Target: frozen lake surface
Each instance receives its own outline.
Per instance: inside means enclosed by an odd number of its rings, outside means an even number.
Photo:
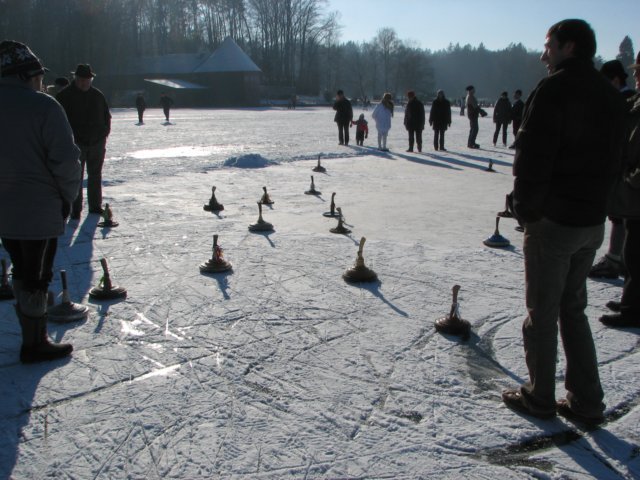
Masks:
[[[339,146],[331,108],[298,109],[172,110],[172,125],[164,125],[161,110],[147,110],[144,126],[136,126],[136,110],[115,110],[104,171],[104,196],[120,226],[102,230],[95,214],[70,223],[60,245],[55,268],[67,270],[71,299],[91,307],[87,322],[49,325],[51,338],[75,345],[71,360],[23,366],[18,361],[20,335],[11,300],[0,303],[0,478],[156,479],[263,478],[374,479],[457,478],[640,479],[639,331],[605,329],[597,320],[608,300],[619,298],[622,282],[589,281],[589,314],[598,352],[608,423],[587,432],[560,418],[544,421],[521,416],[504,407],[499,393],[527,379],[520,330],[525,317],[522,239],[513,220],[503,219],[499,229],[513,244],[508,250],[489,249],[481,242],[494,232],[496,215],[512,187],[513,150],[491,146],[492,118],[480,119],[479,151],[465,148],[469,122],[455,112],[446,140],[447,153],[432,150],[432,130],[425,130],[424,153],[408,153],[401,109],[396,111],[386,153],[377,150],[373,123],[364,147]],[[434,321],[450,312],[452,285],[461,284],[460,313],[473,327],[468,342],[435,333]],[[88,299],[88,291],[100,281],[100,258],[108,259],[113,282],[129,290],[125,301],[97,302]],[[340,276],[353,265],[363,235],[365,261],[378,275],[379,283],[350,286]],[[211,258],[213,234],[217,234],[234,271],[226,274],[202,275],[197,267]],[[262,213],[276,230],[267,234],[250,233],[246,227],[258,219],[257,204],[265,185],[275,203]],[[351,235],[330,234],[337,220],[324,217],[334,191]],[[214,187],[224,210],[217,215],[202,210]],[[560,350],[556,394],[563,396],[564,359]],[[312,176],[320,196],[306,195]],[[319,154],[326,173],[313,173]],[[51,289],[60,294],[58,275]],[[496,173],[485,171],[491,161]]]

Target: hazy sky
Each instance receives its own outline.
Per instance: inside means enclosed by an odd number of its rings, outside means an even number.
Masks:
[[[633,42],[636,54],[640,46],[640,0],[426,0],[328,0],[328,10],[341,12],[339,22],[343,25],[341,41],[370,41],[380,28],[393,27],[401,40],[414,40],[420,48],[435,50],[446,48],[449,43],[476,46],[482,41],[487,49],[494,50],[505,48],[511,43],[521,43],[530,49],[541,50],[548,27],[559,20],[567,18],[581,18],[589,22],[595,31],[598,44],[598,54],[606,60],[614,59],[624,35],[629,35]]]

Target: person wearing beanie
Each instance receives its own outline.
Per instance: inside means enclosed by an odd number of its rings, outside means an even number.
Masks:
[[[615,215],[608,215],[612,224],[609,241],[609,247],[607,253],[598,260],[592,267],[589,273],[589,277],[594,278],[600,278],[615,279],[624,274],[625,268],[623,260],[623,247],[625,239],[625,229],[623,219]],[[603,64],[600,71],[620,93],[625,100],[631,97],[636,93],[633,89],[627,86],[627,80],[628,75],[625,71],[624,67],[619,60],[612,60]],[[633,104],[627,103],[629,110]]]
[[[414,137],[418,152],[422,152],[422,131],[424,130],[425,120],[425,114],[424,105],[416,96],[414,91],[408,91],[407,94],[408,101],[405,107],[404,125],[409,135],[409,147],[407,152],[413,152],[414,144]]]
[[[45,68],[28,46],[17,41],[1,41],[0,49],[0,129],[3,133],[3,140],[0,144],[0,207],[0,239],[11,260],[15,308],[22,334],[20,360],[25,363],[57,359],[70,355],[73,349],[70,344],[52,344],[47,335],[47,291],[53,276],[53,265],[57,247],[57,237],[63,233],[65,220],[80,185],[79,149],[75,145],[71,128],[63,109],[51,96],[41,92]]]
[[[616,217],[624,219],[625,237],[622,255],[626,269],[625,279],[620,300],[607,302],[607,306],[613,313],[601,316],[600,321],[608,327],[614,327],[627,328],[631,327],[640,328],[640,51],[636,58],[636,62],[628,67],[633,70],[637,93],[627,99],[628,112],[628,133],[626,139],[623,159],[622,172],[615,190],[612,211]]]
[[[87,193],[89,210],[89,214],[102,214],[102,171],[106,150],[106,141],[111,129],[111,116],[107,102],[102,92],[92,85],[95,76],[89,64],[79,64],[73,73],[74,81],[56,95],[56,99],[64,108],[74,133],[75,140],[81,151],[81,165],[83,178],[86,167],[87,177]],[[83,190],[81,184],[72,206],[71,219],[79,220],[83,207]]]
[[[493,115],[493,120],[496,125],[493,137],[493,145],[496,146],[496,145],[501,128],[502,130],[502,142],[505,147],[507,146],[507,130],[508,126],[511,121],[511,104],[508,98],[508,94],[506,91],[501,93],[501,95],[495,104]]]

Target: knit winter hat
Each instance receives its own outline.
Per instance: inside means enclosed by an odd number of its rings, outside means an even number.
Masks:
[[[48,71],[27,45],[19,42],[9,40],[5,40],[0,43],[0,73],[2,77],[15,75],[19,75],[27,79],[43,74]]]

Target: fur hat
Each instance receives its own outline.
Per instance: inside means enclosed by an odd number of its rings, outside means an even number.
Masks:
[[[73,74],[77,77],[84,78],[92,78],[96,76],[96,75],[92,70],[90,65],[88,64],[78,64],[75,72],[70,72]]]
[[[9,40],[0,41],[0,71],[2,77],[17,75],[27,79],[43,74],[48,71],[27,45],[19,42]]]
[[[623,80],[627,79],[628,75],[625,71],[624,67],[619,60],[613,60],[607,62],[602,65],[600,71],[607,79],[611,80],[615,78],[619,78]]]

